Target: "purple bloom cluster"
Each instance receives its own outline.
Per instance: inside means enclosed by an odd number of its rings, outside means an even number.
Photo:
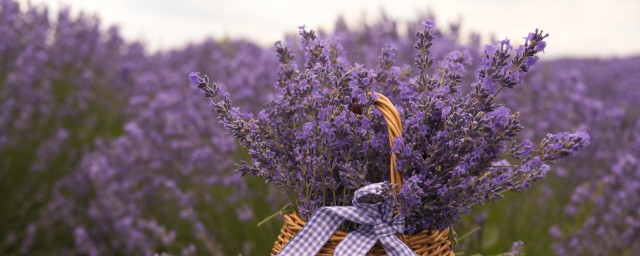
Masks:
[[[208,110],[196,102],[182,101],[190,91],[182,86],[182,74],[195,67],[201,66],[211,70],[232,83],[234,93],[255,101],[263,81],[274,79],[260,72],[259,66],[269,67],[268,62],[276,60],[266,54],[261,61],[247,62],[249,58],[254,59],[263,52],[252,44],[239,42],[223,45],[213,42],[206,42],[186,49],[148,57],[147,68],[137,76],[126,107],[126,121],[122,135],[111,141],[97,140],[94,150],[85,153],[79,165],[74,172],[55,183],[53,201],[49,204],[48,215],[45,225],[62,226],[83,231],[75,239],[74,251],[86,254],[109,254],[122,252],[128,254],[151,254],[160,248],[186,255],[201,253],[220,255],[234,247],[223,248],[220,244],[225,242],[228,230],[236,227],[222,224],[255,220],[250,198],[264,192],[258,188],[249,189],[246,180],[233,171],[233,160],[240,154],[233,139],[225,136],[219,126],[208,124]],[[193,57],[202,56],[218,56],[217,60],[232,63],[227,65],[204,63]],[[269,193],[264,199],[277,203],[280,193]],[[245,67],[237,71],[233,65],[250,65],[255,67]],[[255,75],[247,77],[245,68],[250,68]],[[234,85],[251,83],[254,87],[248,88]],[[100,241],[101,237],[110,237],[108,241]],[[247,247],[244,253],[251,253],[251,248]],[[256,105],[243,104],[250,109]]]
[[[62,10],[51,19],[47,9],[39,6],[21,6],[16,2],[2,0],[0,4],[0,111],[0,224],[0,254],[17,255],[46,254],[74,255],[152,254],[159,250],[185,255],[200,253],[217,255],[241,252],[251,254],[260,244],[251,241],[264,240],[247,229],[238,229],[238,223],[258,221],[253,209],[268,213],[275,210],[282,195],[269,186],[249,183],[233,170],[233,160],[243,156],[236,143],[225,135],[219,125],[210,125],[208,109],[198,104],[182,101],[191,91],[184,87],[183,73],[196,69],[207,69],[219,77],[224,77],[241,106],[254,110],[267,99],[275,76],[267,69],[277,63],[272,53],[250,42],[239,40],[219,42],[211,40],[171,51],[146,54],[143,45],[123,41],[116,28],[102,29],[99,20],[80,14],[75,18],[68,9]],[[259,197],[258,204],[249,199]],[[241,242],[235,236],[247,239]],[[276,226],[266,230],[276,231]]]
[[[326,33],[321,30],[317,33],[328,39],[331,44],[339,43],[341,49],[345,49],[343,53],[347,60],[353,63],[359,63],[372,68],[384,69],[393,66],[393,62],[384,61],[380,59],[394,60],[392,59],[411,61],[415,55],[413,46],[415,42],[414,32],[424,27],[423,23],[432,20],[419,20],[407,22],[405,33],[400,33],[399,21],[388,18],[383,12],[381,18],[372,24],[362,23],[355,27],[349,28],[342,17],[336,21],[333,33]],[[478,60],[480,50],[479,36],[471,34],[468,44],[464,45],[461,43],[459,30],[461,23],[454,23],[449,25],[447,30],[431,26],[431,32],[434,36],[430,52],[435,59],[441,59],[454,50],[464,51],[471,56],[473,60]],[[296,55],[303,56],[304,52],[294,40],[295,36],[291,34],[286,41]],[[467,72],[464,81],[474,80],[473,73]],[[427,13],[429,17],[434,16]],[[477,63],[473,63],[474,68]]]
[[[509,252],[506,253],[505,256],[519,256],[524,255],[525,246],[523,242],[521,241],[517,241],[512,244],[512,245]]]
[[[633,107],[640,98],[634,89],[638,86],[640,63],[637,58],[601,60],[563,60],[547,63],[542,67],[554,73],[541,73],[534,76],[534,80],[540,79],[550,81],[530,83],[536,88],[528,97],[534,99],[532,103],[542,107],[534,111],[547,118],[533,129],[569,129],[571,125],[589,129],[592,136],[592,144],[584,155],[578,156],[579,161],[566,162],[561,165],[563,186],[559,188],[554,188],[554,197],[564,197],[571,194],[568,205],[559,205],[564,216],[556,217],[566,221],[559,221],[549,228],[549,234],[556,239],[552,249],[559,255],[582,255],[586,254],[599,255],[622,254],[638,250],[633,245],[640,237],[640,228],[632,223],[639,217],[634,209],[640,208],[640,203],[632,196],[638,194],[636,187],[638,182],[635,152],[640,151],[640,113]],[[557,100],[564,103],[556,106],[549,105],[549,100]]]
[[[68,9],[63,9],[51,18],[48,9],[30,5],[22,6],[15,1],[1,0],[0,5],[0,104],[0,207],[0,254],[33,254],[52,253],[44,244],[55,246],[56,242],[47,241],[37,220],[47,218],[46,207],[53,193],[51,189],[56,180],[69,174],[77,163],[84,149],[88,149],[96,137],[113,137],[118,131],[122,118],[124,102],[133,84],[133,73],[139,71],[141,60],[146,56],[139,44],[124,42],[116,28],[101,29],[99,20],[81,14],[74,18]],[[76,233],[78,238],[84,237],[82,229],[78,229]],[[66,236],[59,236],[57,242],[64,240]],[[52,236],[60,229],[49,231]],[[68,229],[67,234],[71,235],[73,229]]]
[[[584,193],[579,187],[597,188],[596,186],[583,184],[596,184],[611,174],[612,166],[628,155],[639,150],[640,127],[637,121],[640,115],[635,106],[640,99],[640,95],[637,91],[640,71],[640,60],[636,57],[622,59],[566,59],[541,63],[539,68],[530,76],[525,78],[525,86],[520,90],[507,92],[501,96],[507,106],[519,106],[522,115],[531,117],[522,121],[528,129],[523,132],[523,137],[533,140],[546,139],[539,136],[546,131],[579,130],[589,129],[591,145],[573,161],[559,163],[554,174],[555,185],[540,187],[534,201],[523,203],[526,207],[539,207],[561,209],[543,217],[536,214],[526,217],[532,222],[540,223],[538,233],[548,229],[551,238],[542,238],[536,241],[540,246],[529,246],[529,252],[537,254],[550,252],[538,248],[554,243],[554,251],[560,255],[575,255],[592,254],[590,245],[599,245],[601,254],[607,255],[622,250],[613,243],[601,243],[602,236],[598,235],[593,229],[586,228],[582,231],[581,225],[586,225],[585,219],[625,219],[629,214],[628,210],[640,207],[637,202],[618,206],[610,205],[609,211],[601,211],[594,205],[594,201],[584,200],[579,204],[569,202],[572,194]],[[522,212],[505,211],[504,207],[495,210],[491,215],[500,215],[507,219],[523,219]],[[623,186],[608,188],[613,192],[600,195],[603,201],[615,202],[616,190],[624,190]],[[619,232],[622,227],[608,224],[604,224],[612,233]],[[504,232],[518,232],[519,227],[510,227]],[[637,233],[637,227],[625,226],[629,231]],[[628,176],[625,182],[632,183],[636,182],[632,176]],[[581,234],[569,239],[576,231]],[[621,207],[621,211],[611,209]],[[534,231],[520,232],[524,234]]]
[[[576,219],[585,218],[577,230],[568,229],[569,233],[566,237],[557,225],[550,230],[554,236],[558,237],[559,242],[553,245],[554,251],[559,255],[609,255],[613,252],[622,255],[640,250],[640,245],[637,241],[640,237],[640,181],[640,160],[637,156],[628,154],[620,157],[617,163],[612,166],[608,174],[599,179],[585,183],[578,187],[572,196],[570,204],[566,208],[568,213]]]
[[[256,117],[232,107],[230,96],[215,83],[210,85],[208,76],[201,77],[196,73],[189,74],[190,81],[212,100],[221,123],[250,153],[253,161],[239,165],[243,174],[256,175],[276,184],[284,190],[303,217],[309,217],[318,207],[349,204],[354,190],[367,184],[389,180],[388,165],[391,151],[398,155],[397,168],[406,179],[399,194],[403,212],[408,218],[408,232],[426,229],[444,229],[459,221],[462,214],[469,213],[469,206],[499,199],[505,191],[522,191],[544,176],[549,169],[549,164],[566,157],[589,144],[589,136],[583,132],[574,134],[564,133],[549,135],[535,149],[530,141],[518,141],[518,135],[522,128],[518,115],[494,100],[503,88],[513,88],[523,80],[523,76],[538,60],[537,53],[544,50],[546,34],[537,30],[525,37],[525,44],[514,49],[508,39],[486,47],[476,79],[470,93],[462,93],[461,84],[466,65],[471,61],[468,53],[454,50],[437,63],[435,70],[430,69],[435,62],[430,50],[433,43],[432,22],[425,22],[423,29],[417,32],[414,47],[417,51],[412,68],[396,66],[392,55],[383,49],[380,69],[375,71],[358,64],[346,67],[341,48],[334,43],[321,41],[313,31],[300,27],[301,45],[305,53],[304,69],[298,69],[291,49],[276,42],[276,49],[280,62],[279,77],[276,83],[277,94]],[[404,138],[395,138],[395,146],[390,149],[383,118],[372,106],[377,93],[388,96],[396,105],[404,123]]]

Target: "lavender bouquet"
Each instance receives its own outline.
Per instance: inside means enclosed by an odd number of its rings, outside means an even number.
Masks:
[[[462,214],[468,214],[472,205],[500,199],[505,191],[522,191],[545,176],[552,163],[572,155],[589,144],[589,136],[586,132],[549,134],[537,145],[518,136],[522,129],[519,114],[495,101],[502,90],[517,87],[525,75],[538,61],[538,53],[545,49],[547,35],[538,29],[526,36],[524,45],[513,47],[508,39],[485,47],[476,81],[466,88],[461,85],[466,66],[472,61],[467,51],[453,51],[437,62],[431,56],[430,49],[434,35],[434,22],[424,20],[422,30],[416,33],[416,55],[413,66],[395,64],[395,48],[391,46],[383,48],[378,67],[368,68],[358,64],[350,65],[341,46],[337,42],[320,40],[314,31],[299,27],[304,57],[303,68],[299,68],[290,48],[277,41],[275,48],[280,64],[275,88],[277,92],[257,115],[234,108],[229,94],[220,86],[195,72],[188,75],[191,83],[201,89],[214,106],[220,122],[249,151],[251,162],[239,162],[238,171],[245,175],[259,176],[283,189],[290,198],[292,207],[303,218],[308,218],[323,206],[350,206],[356,190],[369,184],[389,181],[390,152],[397,155],[396,167],[404,178],[402,190],[389,189],[388,195],[396,198],[406,219],[405,232],[410,234],[425,230],[443,230],[460,221]],[[378,93],[387,96],[396,106],[404,123],[403,136],[396,138],[393,148],[389,144],[386,126],[380,112],[372,107]]]

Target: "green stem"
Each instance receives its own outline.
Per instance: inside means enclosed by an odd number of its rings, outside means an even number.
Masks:
[[[291,210],[290,208],[292,207],[291,204],[287,204],[277,212],[266,218],[257,224],[258,227],[262,225],[272,219],[279,215],[283,215],[282,214]]]
[[[460,241],[474,233],[480,230],[482,228],[479,226],[475,228],[461,236],[458,240],[459,241]]]

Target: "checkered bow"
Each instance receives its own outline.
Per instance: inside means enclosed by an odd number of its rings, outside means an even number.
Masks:
[[[389,256],[417,255],[411,249],[398,238],[395,233],[404,233],[404,216],[400,214],[393,216],[393,210],[395,202],[392,198],[386,197],[383,202],[366,202],[369,196],[382,196],[386,183],[376,183],[362,187],[356,191],[353,201],[353,206],[339,206],[323,207],[317,210],[302,229],[293,237],[277,255],[283,256],[298,255],[316,255],[344,220],[348,220],[360,224],[357,230],[350,232],[336,248],[334,255],[364,255],[379,241]]]

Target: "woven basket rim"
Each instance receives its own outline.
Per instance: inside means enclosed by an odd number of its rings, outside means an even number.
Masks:
[[[396,236],[414,251],[417,255],[424,256],[455,256],[451,246],[451,242],[449,239],[449,229],[433,231],[423,230],[415,234],[405,235],[396,234]],[[274,256],[303,228],[306,223],[294,210],[285,214],[283,227],[274,244],[271,255]],[[326,256],[333,255],[336,247],[349,233],[338,230],[328,239],[326,244],[321,249],[317,255]],[[369,252],[367,255],[386,255],[384,248],[378,242]]]

